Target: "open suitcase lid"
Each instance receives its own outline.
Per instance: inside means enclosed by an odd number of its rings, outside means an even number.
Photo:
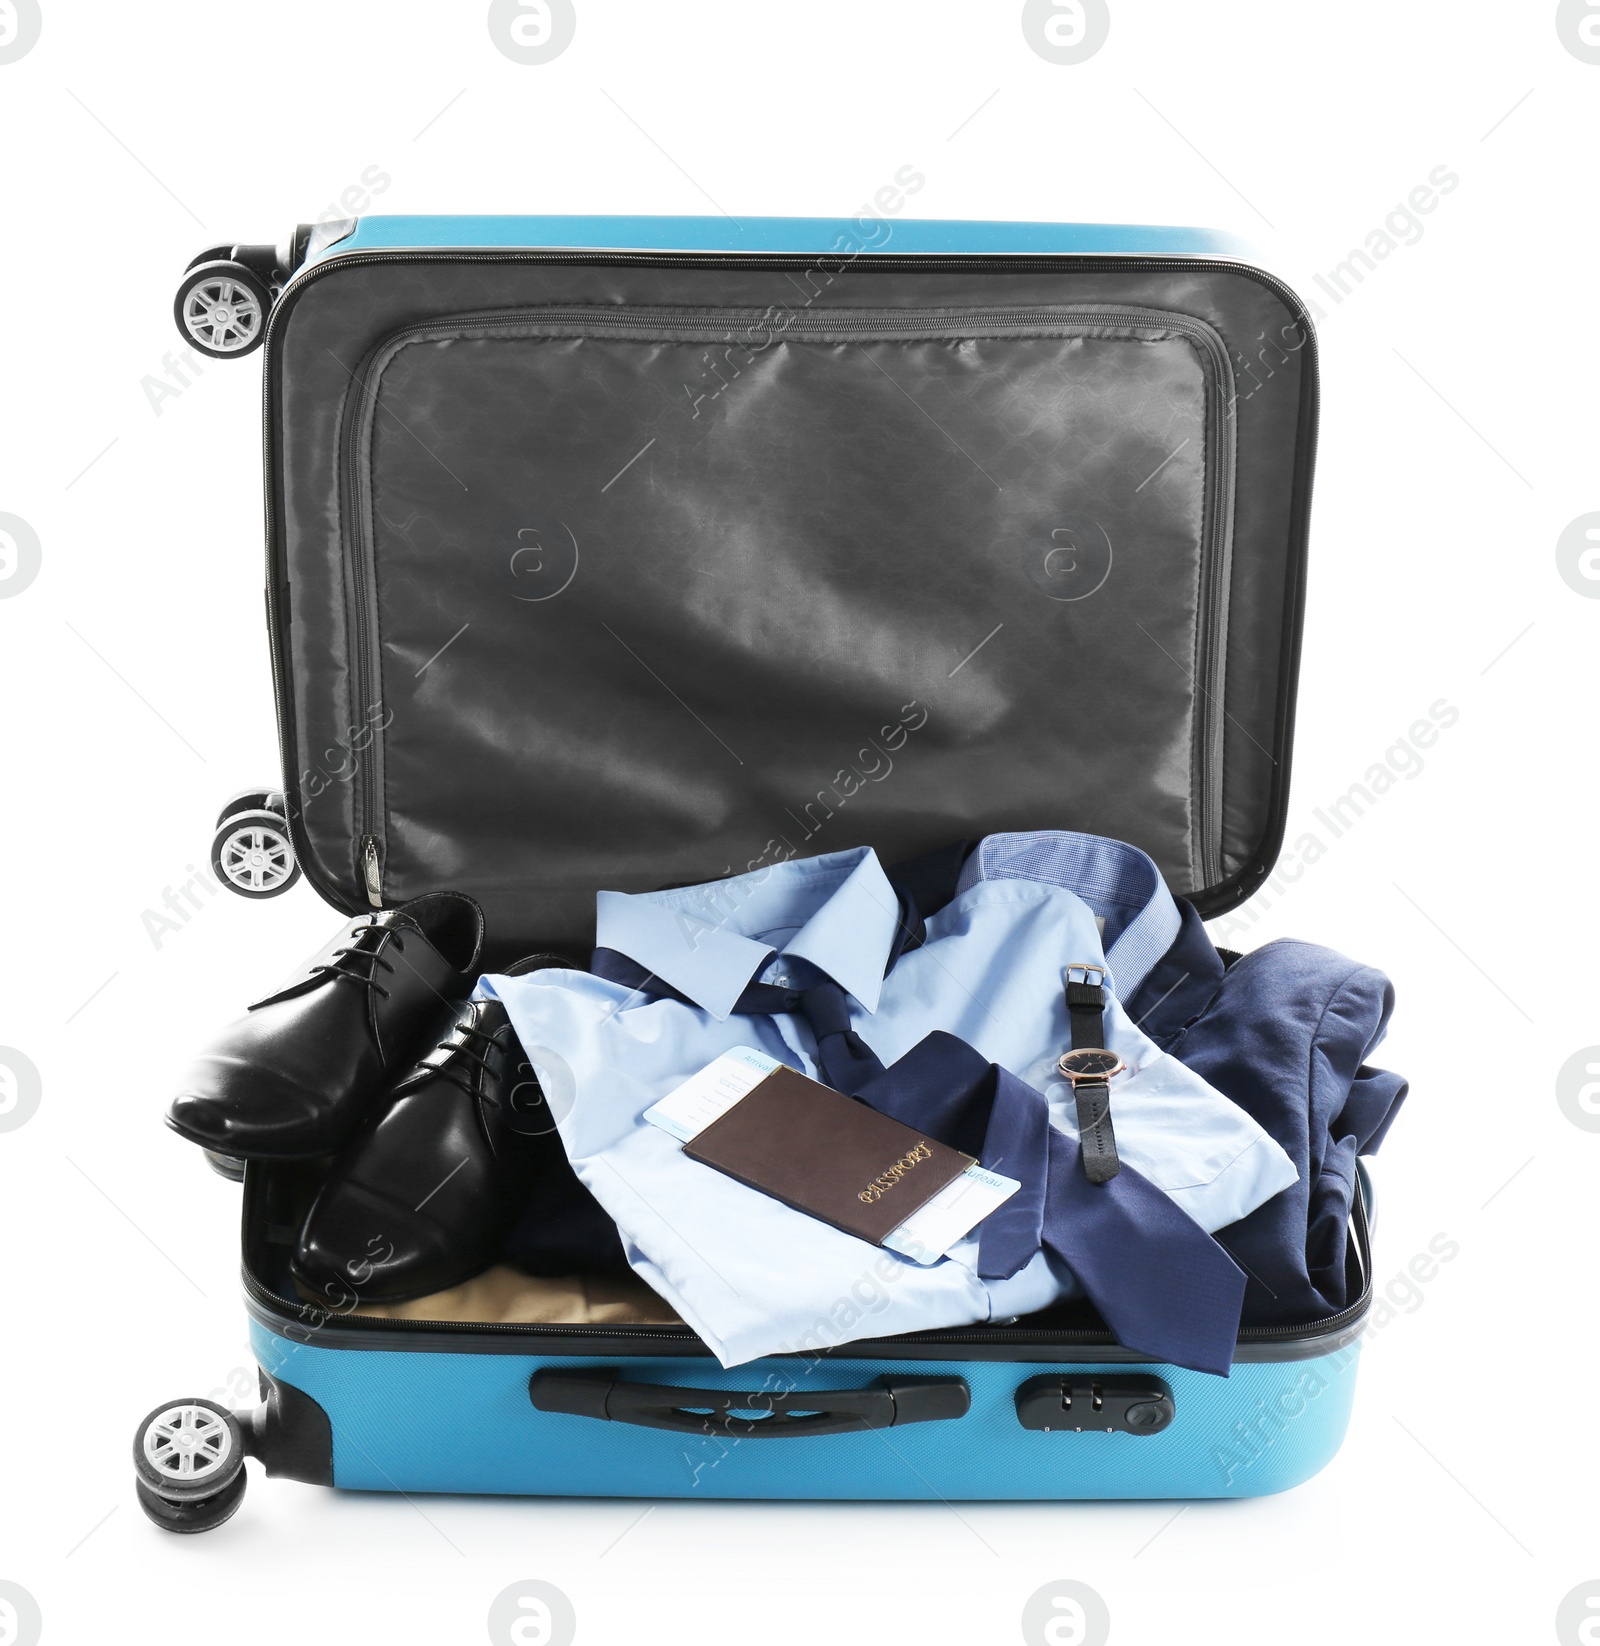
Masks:
[[[306,875],[325,899],[351,912],[449,885],[478,896],[502,945],[586,946],[597,888],[636,890],[742,873],[784,858],[871,843],[886,862],[1001,829],[1070,828],[1132,840],[1209,916],[1240,902],[1271,872],[1286,808],[1317,408],[1315,339],[1300,301],[1221,237],[1184,229],[863,219],[372,218],[320,230],[273,312],[266,340],[269,610],[291,827]]]

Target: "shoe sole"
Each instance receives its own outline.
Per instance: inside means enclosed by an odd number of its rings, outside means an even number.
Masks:
[[[388,1306],[406,1303],[447,1291],[476,1278],[494,1265],[496,1259],[492,1257],[460,1277],[433,1284],[422,1290],[409,1290],[400,1294],[362,1295],[359,1285],[349,1281],[339,1282],[358,1297],[357,1305]],[[310,1307],[326,1307],[326,1301],[318,1292],[317,1286],[301,1272],[297,1264],[291,1261],[288,1269],[296,1290],[311,1294],[309,1298],[302,1296],[300,1301]]]
[[[209,1156],[243,1163],[252,1161],[264,1163],[285,1164],[323,1159],[337,1152],[338,1144],[310,1151],[295,1153],[273,1153],[255,1152],[244,1154],[218,1148],[216,1139],[193,1133],[180,1126],[169,1116],[165,1121],[166,1126],[176,1135],[199,1148]]]

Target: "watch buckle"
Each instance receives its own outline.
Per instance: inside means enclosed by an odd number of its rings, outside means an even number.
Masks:
[[[1086,963],[1073,963],[1065,967],[1065,982],[1070,983],[1092,984],[1103,988],[1107,969],[1102,965]]]

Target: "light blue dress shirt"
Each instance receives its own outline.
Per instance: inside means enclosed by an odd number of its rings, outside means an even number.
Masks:
[[[482,982],[505,1006],[545,1092],[576,1173],[619,1225],[632,1266],[697,1330],[727,1367],[756,1357],[1032,1312],[1072,1291],[1072,1278],[1041,1255],[1006,1281],[977,1277],[975,1236],[926,1267],[842,1233],[685,1156],[674,1138],[641,1118],[645,1110],[724,1051],[749,1044],[818,1078],[814,1039],[803,1017],[734,1014],[739,994],[753,981],[802,989],[825,974],[850,995],[851,1026],[886,1065],[941,1028],[1045,1093],[1054,1125],[1076,1136],[1075,1102],[1054,1064],[1072,1041],[1062,982],[1067,965],[1107,965],[1109,982],[1128,993],[1159,956],[1164,914],[1146,912],[1169,898],[1153,866],[1111,852],[1092,891],[1101,908],[1047,878],[981,877],[1004,866],[999,846],[950,904],[927,921],[926,940],[883,975],[898,920],[898,898],[870,848],[790,861],[709,885],[639,895],[599,894],[596,942],[640,963],[691,1002],[647,997],[587,973],[554,969]],[[1120,1154],[1209,1231],[1230,1224],[1296,1180],[1295,1168],[1280,1146],[1244,1112],[1143,1036],[1111,994],[1105,1016],[1107,1043],[1131,1070],[1113,1082],[1112,1111]]]

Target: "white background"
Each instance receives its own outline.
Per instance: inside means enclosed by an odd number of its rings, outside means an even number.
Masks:
[[[483,3],[123,4],[46,0],[39,45],[0,71],[0,509],[29,521],[43,544],[38,579],[0,607],[1,1044],[23,1049],[43,1073],[38,1114],[0,1137],[0,1574],[37,1598],[48,1642],[483,1641],[489,1601],[514,1579],[542,1577],[572,1597],[581,1641],[1017,1641],[1023,1601],[1050,1579],[1081,1579],[1106,1598],[1115,1642],[1546,1641],[1562,1596],[1599,1573],[1594,1218],[1600,1136],[1562,1114],[1556,1071],[1600,1036],[1593,831],[1599,607],[1558,575],[1556,539],[1573,519],[1597,508],[1594,168],[1600,71],[1563,48],[1552,4],[1112,0],[1109,43],[1079,66],[1047,64],[1024,40],[1020,4],[579,3],[576,40],[554,63],[520,67],[494,49]],[[197,1043],[326,936],[335,917],[304,887],[265,905],[218,894],[157,948],[142,917],[205,860],[215,809],[236,789],[275,781],[277,755],[261,604],[259,362],[217,363],[154,409],[146,379],[170,378],[172,289],[189,256],[217,239],[275,240],[378,167],[387,211],[846,215],[908,164],[926,175],[918,216],[1206,224],[1239,232],[1320,307],[1325,392],[1290,841],[1442,698],[1459,721],[1235,943],[1295,933],[1388,969],[1401,1003],[1384,1057],[1413,1087],[1380,1165],[1379,1276],[1387,1281],[1441,1233],[1461,1248],[1367,1344],[1349,1441],[1326,1472],[1284,1497],[1226,1504],[795,1506],[563,1502],[366,1498],[255,1478],[240,1515],[216,1534],[179,1540],[148,1526],[134,1503],[129,1445],[135,1421],[165,1396],[241,1389],[250,1360],[236,1278],[237,1193],[160,1124],[175,1075]],[[1439,165],[1460,183],[1341,303],[1316,285]]]

